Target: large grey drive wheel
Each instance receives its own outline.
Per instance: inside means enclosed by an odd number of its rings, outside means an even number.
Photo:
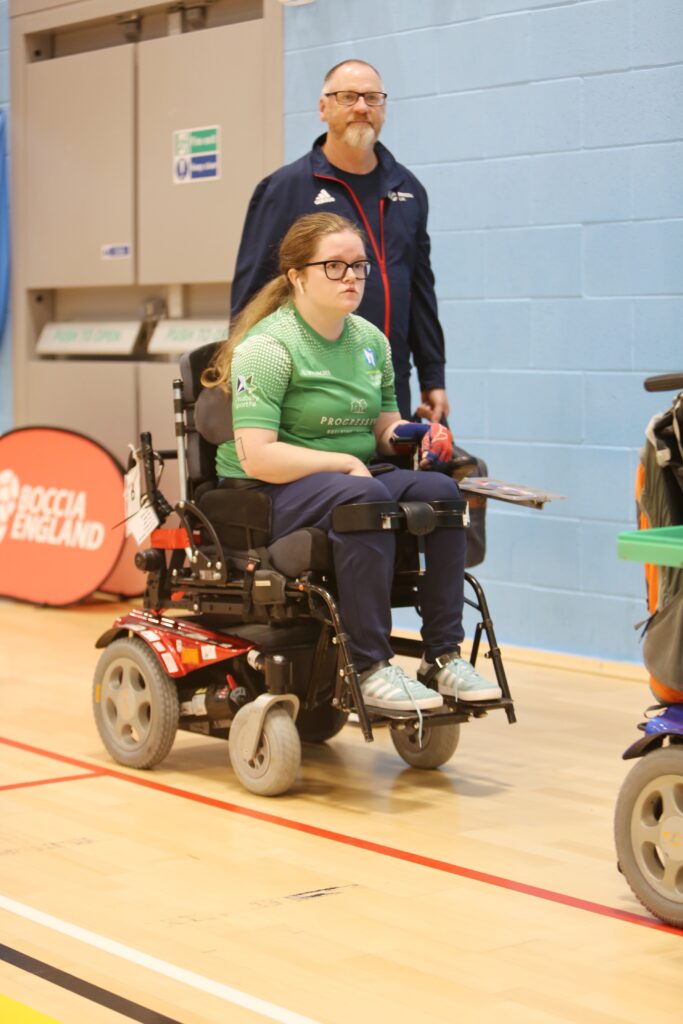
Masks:
[[[297,728],[291,717],[283,707],[275,705],[267,712],[257,750],[254,756],[247,748],[245,729],[251,715],[259,713],[257,708],[247,704],[237,712],[230,727],[229,738],[230,760],[234,771],[242,785],[248,790],[258,795],[271,796],[282,794],[291,788],[297,775],[301,761],[301,745]]]
[[[104,746],[116,761],[128,767],[149,768],[161,762],[171,749],[178,728],[179,706],[176,687],[163,670],[156,656],[142,639],[125,637],[115,640],[103,652],[96,667],[93,688],[93,702],[95,721]]]
[[[390,722],[390,735],[395,748],[404,761],[413,767],[428,770],[438,768],[450,759],[458,745],[460,733],[460,724],[443,725],[430,728],[426,722],[423,727],[422,742],[420,746],[418,727],[412,723],[404,728]]]
[[[645,755],[632,769],[625,779],[618,797],[615,815],[615,840],[619,865],[634,894],[649,911],[666,923],[683,929],[683,745],[676,744]]]

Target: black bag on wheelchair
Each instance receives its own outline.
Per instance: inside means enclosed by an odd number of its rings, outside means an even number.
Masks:
[[[679,393],[669,410],[652,418],[646,430],[647,442],[641,454],[637,486],[637,501],[641,527],[662,528],[683,525],[683,393]],[[650,674],[652,691],[662,700],[663,688],[683,693],[683,568],[670,565],[659,565],[649,570],[648,585],[657,591],[648,595],[650,608],[655,607],[646,627],[643,644],[643,660]]]
[[[470,522],[466,537],[467,541],[465,567],[470,568],[482,563],[485,557],[486,549],[486,512],[487,498],[478,494],[469,494],[467,498],[469,508]],[[482,459],[467,452],[463,449],[454,445],[454,462],[461,465],[463,472],[456,469],[451,473],[457,482],[469,476],[478,477],[488,477],[488,468],[486,462]]]

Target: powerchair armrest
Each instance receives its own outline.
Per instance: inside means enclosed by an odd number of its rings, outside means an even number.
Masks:
[[[436,521],[435,526],[438,528],[468,528],[470,524],[469,508],[467,501],[463,499],[446,499],[444,500],[435,500],[429,503],[434,513]]]
[[[339,533],[381,530],[403,530],[420,537],[442,527],[460,528],[469,526],[469,515],[467,501],[460,499],[448,499],[429,502],[372,502],[341,505],[334,509],[332,516],[332,529]]]
[[[403,526],[404,518],[398,503],[390,501],[381,502],[354,503],[337,506],[332,512],[332,529],[338,533],[381,530],[398,530]]]

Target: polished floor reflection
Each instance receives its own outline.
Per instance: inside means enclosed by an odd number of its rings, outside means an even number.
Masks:
[[[643,673],[594,664],[576,672],[557,659],[509,657],[506,663],[519,721],[510,727],[502,712],[464,725],[453,761],[429,774],[405,766],[382,728],[369,746],[352,725],[324,746],[305,746],[302,770],[292,792],[275,800],[255,797],[240,787],[230,771],[226,743],[181,733],[168,759],[154,771],[138,773],[112,764],[101,747],[91,713],[91,678],[97,655],[93,642],[122,607],[97,600],[68,612],[0,602],[0,918],[5,954],[0,964],[0,1020],[18,1003],[63,1024],[137,1020],[194,1024],[275,1020],[327,1024],[473,1021],[639,1023],[657,1014],[678,1020],[683,994],[683,934],[659,926],[634,899],[615,866],[612,821],[617,790],[629,767],[620,759],[649,700]]]

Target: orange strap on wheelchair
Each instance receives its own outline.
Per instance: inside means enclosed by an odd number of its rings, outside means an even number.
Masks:
[[[648,603],[648,610],[652,616],[657,609],[659,592],[659,567],[655,564],[644,563]],[[649,679],[650,688],[654,696],[662,703],[678,703],[683,701],[683,695],[677,690],[673,689],[658,681],[651,673]],[[642,462],[637,466],[635,495],[639,510],[638,525],[640,529],[649,529],[651,525],[648,517],[640,507],[640,500],[645,484],[645,468]]]
[[[645,563],[644,568],[646,583],[648,609],[651,615],[656,611],[659,597],[659,570],[657,565]],[[635,496],[639,511],[638,524],[639,529],[650,529],[650,520],[640,507],[640,500],[645,484],[645,468],[642,462],[637,466]]]
[[[183,549],[190,546],[190,541],[187,532],[184,528],[155,529],[150,536],[150,546],[154,548],[165,549]]]

